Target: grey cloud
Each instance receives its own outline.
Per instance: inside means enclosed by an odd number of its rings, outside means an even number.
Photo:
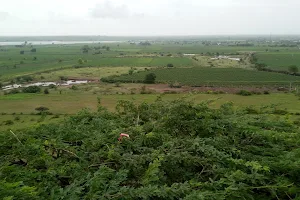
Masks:
[[[115,19],[120,19],[134,17],[143,17],[144,15],[145,14],[141,13],[132,12],[127,5],[124,4],[120,5],[115,5],[110,2],[111,1],[106,1],[101,4],[97,4],[94,8],[90,9],[90,13],[91,17],[95,18],[110,19],[108,18]]]

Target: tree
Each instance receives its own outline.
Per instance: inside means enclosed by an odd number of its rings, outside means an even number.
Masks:
[[[82,48],[82,52],[84,53],[88,53],[88,52],[90,49],[88,45],[84,45]]]
[[[134,72],[135,71],[131,68],[128,73],[130,75],[132,75]]]
[[[167,67],[171,68],[175,66],[174,65],[170,63],[166,65],[168,66]]]
[[[49,90],[47,88],[45,89],[44,90],[44,94],[49,94]]]
[[[78,61],[79,64],[83,64],[84,63],[83,59],[80,58]]]
[[[288,71],[293,74],[296,74],[299,70],[297,66],[296,65],[292,65],[288,67]]]
[[[4,84],[0,82],[0,89],[2,89],[3,85]]]
[[[28,86],[30,87],[23,88],[22,92],[23,91],[25,93],[37,93],[41,92],[41,88],[37,86]]]
[[[110,47],[108,45],[106,48],[106,51],[110,51]]]
[[[144,83],[152,84],[155,83],[156,75],[154,73],[150,73],[146,75],[144,81]]]
[[[30,51],[34,53],[38,51],[37,50],[36,48],[32,48],[34,49],[30,49],[32,50]]]
[[[26,52],[22,50],[21,52],[20,50],[20,54],[24,54]]]
[[[64,76],[59,76],[60,80],[63,81],[68,81],[68,77]]]
[[[259,70],[263,70],[268,66],[266,64],[262,63],[256,63],[255,66],[256,69]]]

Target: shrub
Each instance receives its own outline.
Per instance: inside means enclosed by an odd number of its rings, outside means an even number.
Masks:
[[[268,95],[271,93],[268,91],[264,91],[263,94]]]
[[[37,86],[31,86],[24,88],[21,90],[25,93],[37,93],[41,92],[41,88]]]
[[[47,88],[45,89],[44,90],[44,94],[49,94],[49,90]]]
[[[146,75],[144,81],[144,83],[152,84],[155,83],[156,75],[154,73],[150,73]]]
[[[64,81],[68,81],[68,77],[64,76],[59,76],[60,80]]]
[[[49,87],[50,89],[54,89],[58,87],[57,86],[53,84],[50,84]]]
[[[5,94],[16,94],[20,92],[18,89],[13,89],[8,92]]]
[[[243,96],[250,96],[253,94],[250,92],[245,90],[241,90],[236,94]]]
[[[168,66],[167,67],[171,68],[175,66],[174,65],[170,63],[166,65]]]
[[[5,122],[4,120],[4,125],[13,125],[15,123],[11,120],[6,120]]]
[[[171,88],[181,88],[182,86],[180,83],[176,82],[174,83],[170,83],[169,86]]]
[[[44,112],[49,110],[49,108],[42,106],[35,108],[35,110],[39,112]]]
[[[72,85],[70,89],[74,90],[78,90],[78,87],[76,85]]]
[[[281,115],[285,115],[289,113],[287,112],[289,111],[280,109],[275,109],[273,112],[273,114]]]
[[[19,121],[20,119],[19,115],[18,117],[17,115],[14,119],[15,121]]]
[[[252,106],[247,106],[244,110],[246,114],[259,114],[259,111]]]
[[[84,63],[83,59],[80,58],[78,61],[78,64],[83,64]]]

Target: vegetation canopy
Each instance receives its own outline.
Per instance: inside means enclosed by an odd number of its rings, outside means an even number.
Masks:
[[[92,112],[85,110],[59,124],[46,125],[17,132],[7,131],[0,132],[0,197],[7,199],[143,199],[184,199],[188,200],[201,199],[231,200],[246,199],[266,200],[279,199],[296,199],[300,197],[299,171],[300,140],[298,127],[285,118],[272,118],[264,114],[248,114],[247,110],[240,109],[236,110],[231,103],[224,104],[218,109],[210,109],[207,103],[196,104],[181,99],[170,102],[164,101],[159,96],[154,104],[142,103],[138,105],[128,101],[119,101],[115,113],[109,112],[99,105],[98,112]],[[121,133],[128,134],[129,138],[118,139]],[[269,108],[265,107],[260,113],[268,113]]]

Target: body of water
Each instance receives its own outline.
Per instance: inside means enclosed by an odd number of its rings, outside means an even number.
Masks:
[[[100,44],[115,43],[120,43],[125,41],[27,41],[27,45],[50,45],[54,44],[57,45],[63,45],[80,44],[97,44],[102,43]],[[0,45],[7,46],[17,45],[21,45],[25,43],[23,42],[0,42]]]

